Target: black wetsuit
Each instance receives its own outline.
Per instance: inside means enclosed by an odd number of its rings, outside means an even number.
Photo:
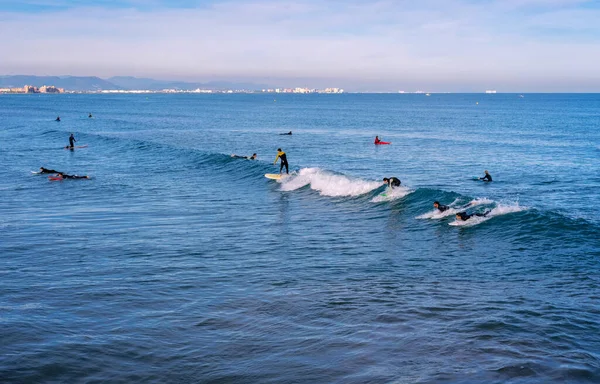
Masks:
[[[285,152],[281,151],[282,152],[278,152],[275,162],[278,159],[280,159],[280,173],[282,172],[284,165],[286,169],[286,174],[290,174],[289,173],[287,158]]]
[[[492,211],[487,211],[483,213],[478,213],[470,214],[470,215],[465,212],[460,213],[459,215],[461,218],[461,220],[465,221],[469,219],[474,216],[481,217],[485,217]]]
[[[399,187],[401,185],[401,181],[399,179],[395,177],[392,177],[388,179],[388,184],[391,188],[395,187]]]
[[[40,171],[39,173],[43,174],[47,173],[52,174],[59,174],[60,172],[54,170],[48,169],[41,167],[40,166]]]
[[[443,212],[449,209],[450,209],[450,207],[446,205],[443,205],[439,204],[437,208],[440,212]]]
[[[490,174],[488,172],[483,178],[479,178],[484,181],[491,182],[492,180],[492,178]]]
[[[72,134],[69,138],[69,147],[74,147],[74,142],[76,142],[76,141],[73,135]]]
[[[87,176],[69,175],[66,174],[58,174],[64,179],[79,179],[90,178]]]

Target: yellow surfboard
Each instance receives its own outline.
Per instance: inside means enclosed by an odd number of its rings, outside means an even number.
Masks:
[[[269,179],[278,180],[279,180],[287,175],[277,174],[265,174],[265,177]]]

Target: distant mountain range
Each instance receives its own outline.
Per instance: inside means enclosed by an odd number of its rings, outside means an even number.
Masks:
[[[46,76],[12,75],[10,76],[0,76],[0,88],[19,87],[26,85],[30,85],[39,87],[45,85],[50,85],[72,91],[124,90],[150,90],[154,91],[166,89],[189,90],[200,89],[222,90],[235,89],[255,90],[272,87],[263,84],[227,82],[223,81],[214,81],[206,83],[158,80],[147,78],[140,78],[125,76],[120,76],[103,79],[93,76],[84,77],[80,76]]]

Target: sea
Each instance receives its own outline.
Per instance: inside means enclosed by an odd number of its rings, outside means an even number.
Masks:
[[[0,383],[600,383],[600,94],[81,94],[37,95],[0,95]],[[273,164],[279,147],[287,154],[291,174],[278,181],[265,178],[266,173],[279,173],[279,164]],[[33,174],[42,167],[91,178],[53,182],[44,174]],[[382,182],[383,177],[398,177],[403,184],[390,191]],[[488,214],[460,222],[456,212]],[[77,141],[75,150],[64,149],[72,132]],[[434,200],[451,207],[443,213],[433,209]],[[375,135],[391,145],[373,145]],[[487,169],[494,182],[481,182]],[[256,155],[256,161],[232,157]]]

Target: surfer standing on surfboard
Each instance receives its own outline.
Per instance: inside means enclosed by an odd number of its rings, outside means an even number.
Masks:
[[[72,133],[71,132],[69,139],[69,148],[72,149],[74,148],[74,144],[77,140],[74,138],[74,134]]]
[[[278,152],[275,160],[273,164],[276,164],[279,158],[281,160],[280,163],[280,175],[282,172],[282,170],[285,165],[286,170],[286,174],[290,174],[289,173],[287,158],[285,152],[282,151],[281,148],[278,148],[277,150]]]

